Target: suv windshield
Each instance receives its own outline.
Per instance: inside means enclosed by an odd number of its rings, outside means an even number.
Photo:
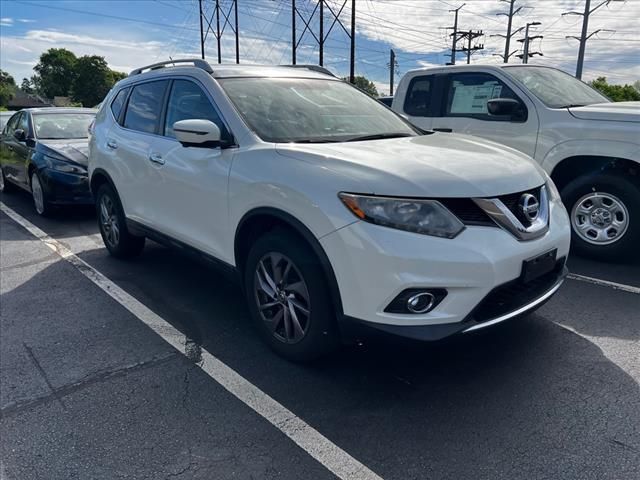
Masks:
[[[63,139],[88,138],[88,128],[94,118],[95,114],[85,113],[48,113],[46,114],[33,114],[33,120],[36,138],[43,139]]]
[[[304,142],[311,143],[352,141],[411,136],[418,135],[416,130],[394,113],[377,101],[346,83],[334,80],[299,78],[229,78],[220,80],[222,87],[252,130],[265,141],[274,142]]]
[[[610,102],[610,100],[585,83],[562,71],[550,67],[519,66],[505,67],[506,72],[519,81],[544,103],[551,108],[564,108],[572,106],[581,106],[593,104]]]

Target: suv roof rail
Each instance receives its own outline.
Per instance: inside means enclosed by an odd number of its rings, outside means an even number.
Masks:
[[[331,71],[324,67],[319,65],[311,64],[291,64],[287,65],[279,65],[283,67],[294,68],[302,68],[314,71],[335,77],[335,76]]]
[[[208,62],[202,59],[174,59],[176,60],[171,60],[157,63],[141,67],[134,70],[130,72],[129,76],[132,76],[140,74],[146,70],[154,70],[164,68],[169,65],[181,64],[186,63],[190,63],[194,66],[203,70],[210,74],[213,73],[213,69]]]

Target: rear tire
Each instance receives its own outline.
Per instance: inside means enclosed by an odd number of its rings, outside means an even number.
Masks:
[[[17,186],[12,183],[13,182],[8,181],[4,175],[4,173],[2,168],[0,165],[0,192],[5,193],[11,193],[16,191],[17,190]]]
[[[639,261],[640,257],[637,252],[637,246],[640,242],[640,187],[628,179],[611,174],[596,176],[582,176],[572,181],[562,189],[561,196],[569,214],[572,227],[572,250],[581,255],[603,261]]]
[[[145,243],[145,237],[136,236],[131,234],[127,229],[126,220],[118,195],[110,185],[106,184],[99,187],[96,197],[96,206],[99,229],[105,245],[112,256],[119,258],[130,258],[139,255],[143,250]]]
[[[248,305],[255,324],[264,340],[276,352],[290,361],[303,362],[314,360],[334,350],[338,344],[338,334],[336,319],[324,273],[314,253],[299,237],[284,229],[276,229],[259,238],[250,249],[244,271],[244,286]]]

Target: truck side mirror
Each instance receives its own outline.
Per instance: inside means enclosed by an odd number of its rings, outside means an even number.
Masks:
[[[509,98],[496,98],[488,101],[487,106],[488,114],[496,116],[509,116],[513,120],[522,121],[526,120],[526,108],[517,100]]]

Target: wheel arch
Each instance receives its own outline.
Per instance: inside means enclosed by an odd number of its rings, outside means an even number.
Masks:
[[[557,163],[553,169],[550,176],[560,191],[572,180],[584,175],[594,174],[595,175],[608,173],[611,174],[620,174],[632,179],[640,186],[640,164],[636,161],[625,158],[611,156],[593,155],[574,155],[566,158]]]
[[[278,227],[285,228],[301,238],[312,250],[319,261],[329,288],[332,303],[339,319],[343,313],[342,303],[339,289],[333,268],[322,246],[310,229],[299,220],[287,212],[271,207],[260,207],[247,212],[241,219],[236,229],[234,241],[234,255],[235,263],[239,276],[243,277],[246,257],[253,240],[260,234]]]
[[[92,173],[90,181],[90,190],[94,196],[94,199],[96,193],[100,186],[106,183],[112,187],[116,193],[118,192],[115,186],[113,181],[109,175],[105,170],[101,168],[96,168]]]

